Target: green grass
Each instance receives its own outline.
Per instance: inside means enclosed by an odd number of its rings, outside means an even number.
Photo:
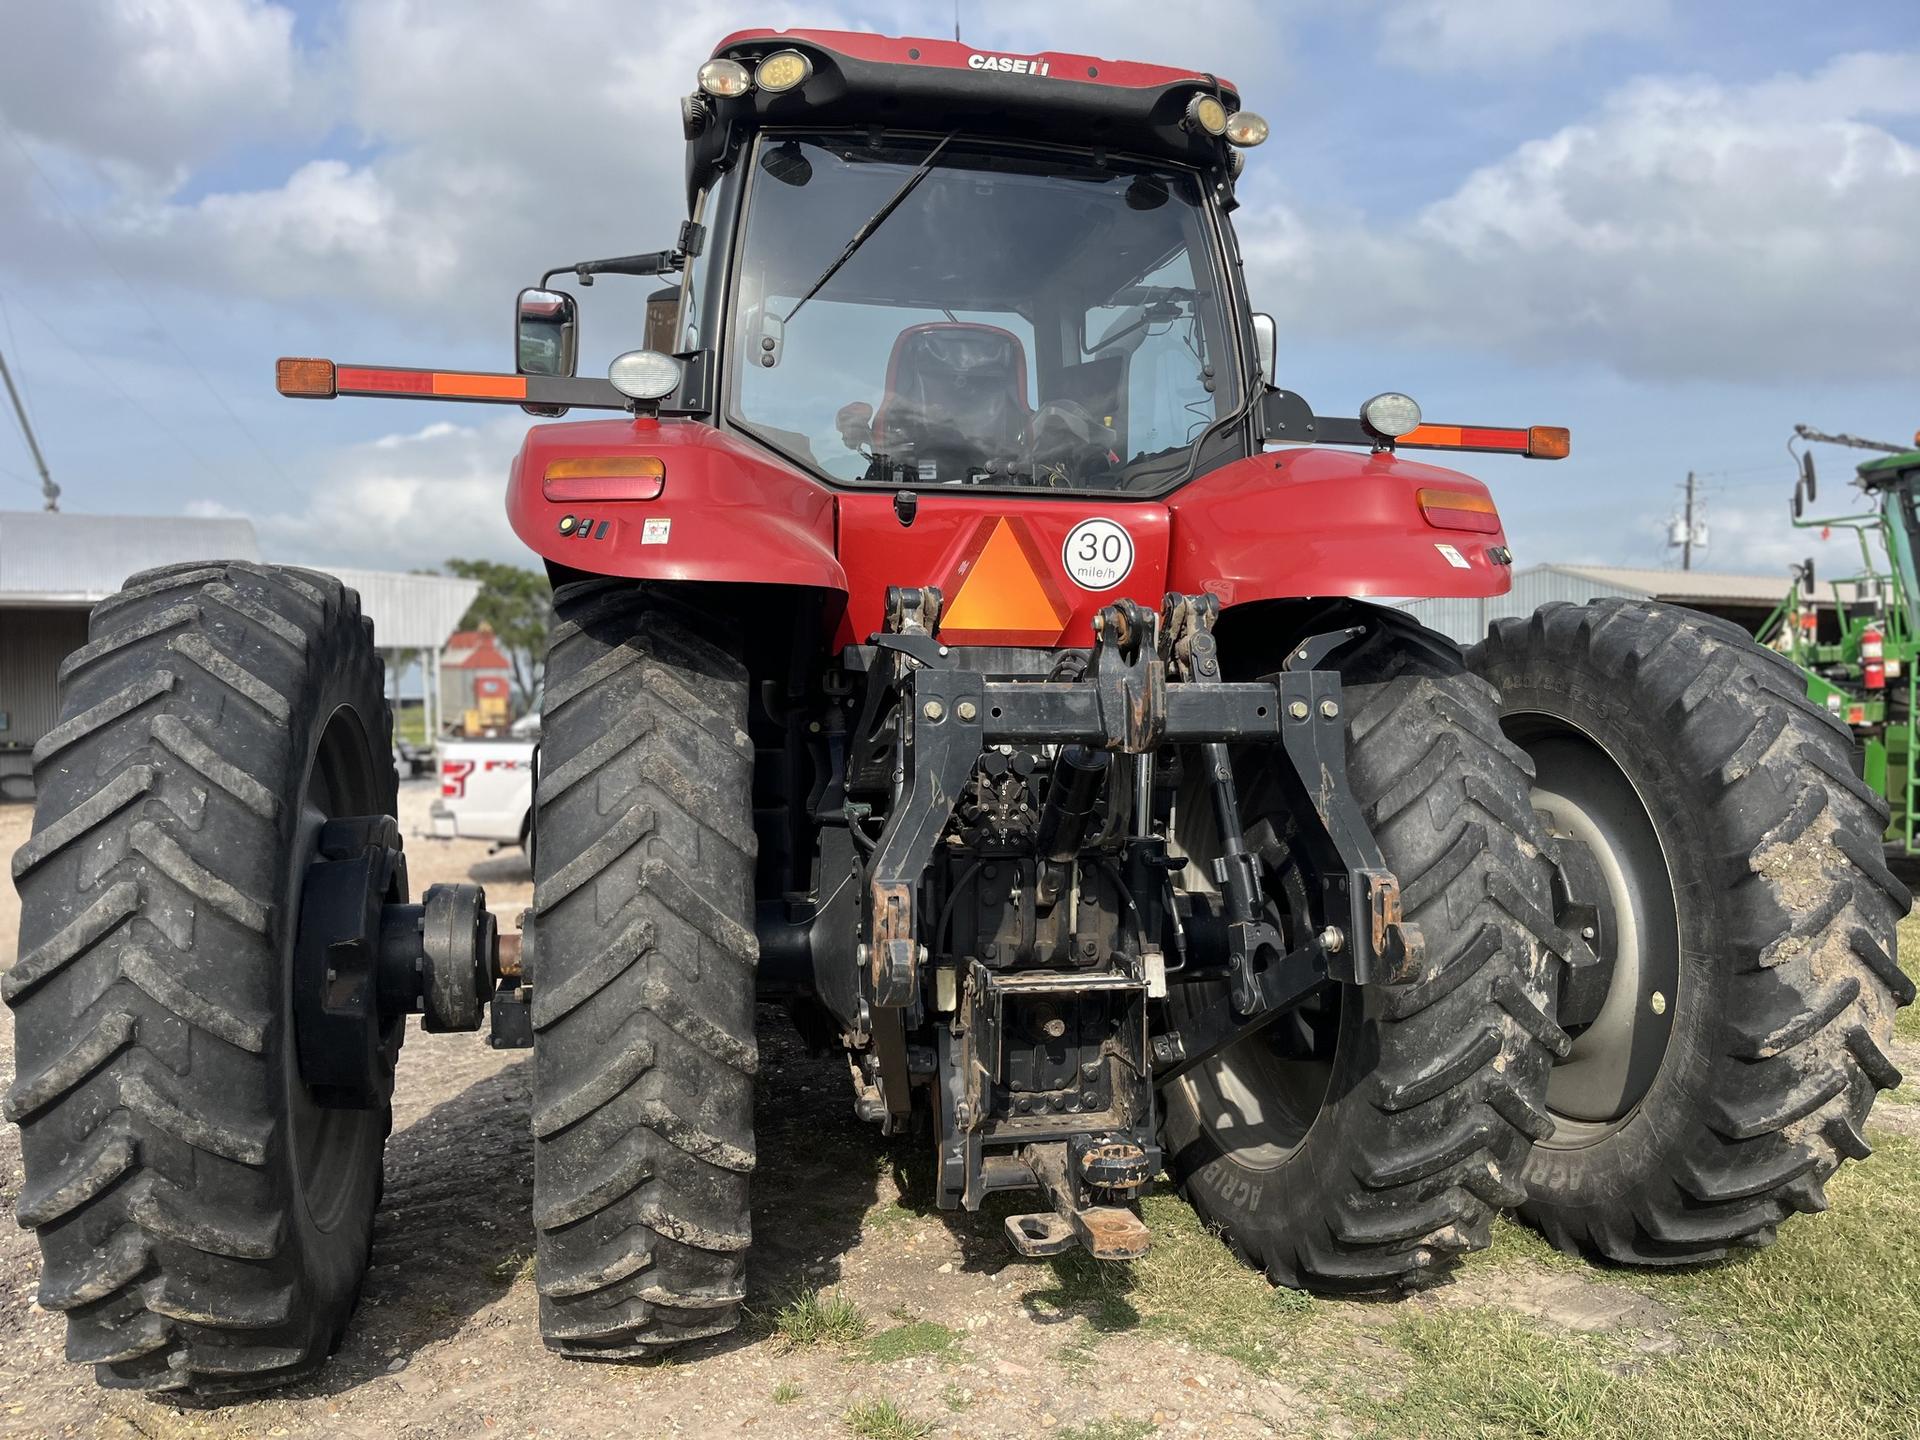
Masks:
[[[971,1391],[955,1383],[949,1383],[943,1389],[942,1398],[948,1409],[954,1413],[964,1412],[975,1402]]]
[[[921,1212],[897,1200],[877,1205],[868,1211],[863,1221],[863,1230],[878,1232],[908,1227],[924,1218]]]
[[[404,740],[417,747],[424,745],[426,738],[426,723],[424,709],[419,704],[400,708],[394,711],[394,738],[396,742]]]
[[[924,1440],[933,1433],[934,1423],[901,1410],[891,1399],[861,1399],[855,1401],[844,1414],[843,1422],[850,1433],[864,1440]]]
[[[851,1345],[862,1339],[870,1329],[869,1322],[854,1302],[837,1290],[827,1291],[817,1289],[798,1294],[778,1311],[774,1318],[774,1332],[790,1349],[826,1345]]]
[[[782,1380],[775,1386],[771,1397],[774,1404],[784,1406],[795,1403],[803,1397],[804,1390],[792,1381]]]
[[[516,1250],[489,1268],[487,1273],[496,1283],[511,1284],[519,1279],[532,1276],[535,1268],[535,1255],[531,1250],[523,1251]]]
[[[1104,1420],[1093,1421],[1083,1425],[1061,1427],[1051,1432],[1056,1440],[1146,1440],[1157,1432],[1158,1427],[1150,1421],[1132,1418],[1110,1417]]]
[[[1302,1293],[1276,1288],[1243,1264],[1176,1194],[1164,1189],[1147,1195],[1140,1210],[1154,1237],[1153,1248],[1144,1259],[1130,1263],[1098,1262],[1075,1250],[1050,1262],[1055,1284],[1029,1291],[1024,1300],[1034,1310],[1082,1316],[1091,1332],[1070,1343],[1060,1357],[1072,1363],[1071,1351],[1085,1349],[1096,1336],[1138,1329],[1174,1337],[1207,1351],[1232,1358],[1263,1375],[1297,1364],[1297,1342],[1312,1329],[1313,1301]]]
[[[1077,1379],[1085,1378],[1091,1374],[1097,1362],[1096,1347],[1101,1335],[1083,1320],[1072,1338],[1055,1352],[1055,1358],[1067,1371]]]
[[[1905,957],[1902,969],[1911,976],[1920,977],[1920,910],[1899,923],[1897,939],[1897,948],[1900,955]],[[1895,1021],[1895,1037],[1904,1042],[1920,1043],[1920,1003],[1897,1011]]]
[[[893,1326],[867,1337],[861,1348],[862,1358],[874,1363],[889,1363],[917,1356],[949,1356],[956,1348],[960,1337],[957,1332],[937,1322],[914,1320]]]
[[[1628,1440],[1704,1437],[1716,1440],[1819,1435],[1825,1440],[1873,1440],[1915,1433],[1913,1398],[1920,1384],[1920,1252],[1913,1233],[1920,1210],[1920,1145],[1881,1133],[1876,1158],[1847,1168],[1831,1185],[1832,1210],[1792,1220],[1775,1248],[1727,1264],[1635,1278],[1634,1285],[1692,1320],[1691,1347],[1679,1355],[1639,1355],[1623,1335],[1553,1332],[1502,1310],[1466,1308],[1404,1318],[1388,1331],[1412,1362],[1400,1393],[1360,1407],[1376,1433],[1438,1439],[1525,1436],[1549,1440],[1592,1435]]]

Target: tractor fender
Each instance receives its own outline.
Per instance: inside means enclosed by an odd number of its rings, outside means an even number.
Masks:
[[[834,500],[830,491],[726,431],[687,420],[641,417],[534,426],[529,432],[511,467],[506,505],[515,535],[543,558],[578,571],[620,577],[812,587],[846,593],[848,580],[834,549]],[[654,458],[663,470],[656,495],[637,499],[655,488],[645,480],[584,482],[624,496],[612,499],[568,498],[546,474],[556,460]]]
[[[1422,488],[1466,493],[1491,505],[1487,486],[1466,474],[1381,452],[1369,453],[1306,446],[1268,452],[1217,468],[1168,498],[1172,526],[1167,585],[1176,592],[1214,592],[1227,607],[1268,599],[1312,596],[1475,597],[1505,594],[1512,584],[1504,531],[1494,513],[1490,532],[1438,527],[1424,517],[1418,496]]]

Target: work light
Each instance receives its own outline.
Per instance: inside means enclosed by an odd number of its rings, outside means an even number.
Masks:
[[[1237,146],[1252,147],[1263,143],[1269,136],[1269,125],[1259,114],[1240,110],[1227,120],[1225,134],[1229,142]]]
[[[677,388],[681,374],[681,362],[669,356],[646,350],[636,350],[621,354],[610,363],[608,374],[609,382],[621,393],[636,400],[649,401],[661,399]]]
[[[792,89],[804,82],[812,73],[812,64],[805,55],[795,50],[784,50],[772,54],[761,60],[754,73],[754,82],[762,91],[777,93]]]
[[[731,59],[717,58],[705,62],[697,73],[697,82],[701,91],[717,97],[736,97],[745,94],[751,83],[749,73],[743,65]]]
[[[1198,93],[1190,100],[1185,113],[1185,122],[1191,128],[1198,129],[1209,135],[1217,137],[1226,132],[1228,121],[1227,112],[1222,102],[1212,94]]]
[[[1361,406],[1360,417],[1363,425],[1376,435],[1393,438],[1405,435],[1419,427],[1421,420],[1420,408],[1410,396],[1396,392],[1388,392],[1371,397]]]

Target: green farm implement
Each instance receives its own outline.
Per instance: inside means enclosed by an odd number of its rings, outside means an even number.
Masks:
[[[1860,568],[1855,573],[1825,576],[1833,604],[1833,618],[1823,620],[1816,598],[1819,584],[1811,557],[1795,567],[1793,587],[1759,633],[1761,641],[1789,658],[1804,671],[1810,698],[1847,723],[1855,737],[1857,764],[1864,782],[1887,800],[1891,814],[1886,839],[1890,857],[1920,859],[1915,841],[1917,797],[1920,791],[1915,765],[1915,667],[1920,648],[1920,581],[1916,575],[1916,544],[1920,539],[1915,497],[1920,494],[1920,434],[1909,446],[1822,432],[1796,425],[1796,440],[1882,452],[1857,466],[1854,488],[1860,493],[1844,514],[1816,515],[1811,508],[1819,493],[1812,453],[1800,449],[1792,517],[1795,528],[1853,532],[1859,546]]]

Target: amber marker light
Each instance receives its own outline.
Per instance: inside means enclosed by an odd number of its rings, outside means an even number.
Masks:
[[[542,492],[547,500],[563,502],[645,501],[655,499],[664,491],[664,461],[651,456],[586,456],[551,460],[543,472]]]
[[[1557,459],[1566,458],[1570,452],[1570,433],[1567,427],[1547,426],[1534,426],[1529,429],[1529,438],[1526,453],[1530,458]]]
[[[1423,516],[1430,525],[1440,528],[1495,534],[1501,527],[1494,504],[1490,496],[1476,492],[1422,487],[1417,493],[1417,501]]]
[[[332,360],[317,358],[281,357],[276,363],[276,389],[283,396],[301,398],[333,398],[336,394],[335,366]]]

